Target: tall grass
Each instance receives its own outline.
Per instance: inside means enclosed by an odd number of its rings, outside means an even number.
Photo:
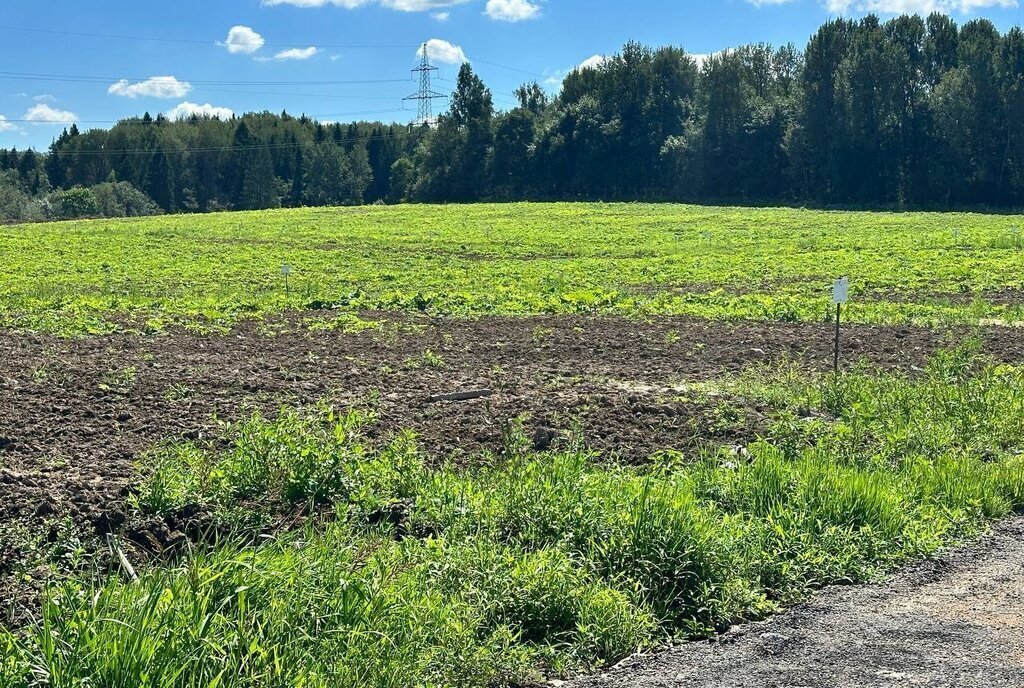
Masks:
[[[427,468],[408,436],[384,447],[370,448],[358,435],[363,418],[350,414],[284,412],[275,420],[253,419],[238,429],[235,445],[219,452],[187,447],[163,452],[138,500],[142,507],[158,513],[201,502],[229,519],[258,503],[266,513],[296,504],[332,505],[338,516],[332,523],[253,543],[243,538],[193,550],[174,565],[146,569],[134,583],[113,575],[71,581],[52,590],[38,623],[16,636],[0,633],[0,686],[81,686],[179,688],[226,686],[513,686],[596,666],[673,638],[704,636],[740,620],[764,616],[822,584],[863,580],[907,557],[923,556],[1024,504],[1024,434],[1019,421],[1024,373],[964,350],[940,356],[917,377],[857,372],[832,380],[745,378],[746,392],[771,400],[781,413],[774,440],[698,458],[686,466],[610,467],[580,449],[553,454],[510,453],[511,458],[470,469]]]

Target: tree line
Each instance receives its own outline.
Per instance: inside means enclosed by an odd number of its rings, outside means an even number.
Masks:
[[[132,211],[204,211],[379,202],[461,202],[531,199],[665,200],[876,207],[1011,207],[1024,205],[1024,34],[1018,26],[1003,34],[984,18],[960,25],[938,12],[926,18],[904,15],[885,22],[872,14],[859,20],[836,19],[823,24],[802,52],[793,46],[748,45],[698,59],[677,47],[650,48],[633,42],[600,64],[570,72],[553,98],[534,82],[515,91],[516,108],[496,112],[490,91],[468,63],[461,67],[449,110],[432,127],[376,123],[328,124],[286,114],[258,113],[228,120],[194,117],[178,121],[148,115],[120,122],[109,130],[65,130],[47,152],[0,150],[0,212],[27,199],[51,214],[97,209],[96,189],[109,201],[114,189],[139,191],[141,197],[120,204]]]

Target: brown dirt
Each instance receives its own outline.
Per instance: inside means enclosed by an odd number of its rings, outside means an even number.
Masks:
[[[766,430],[765,410],[736,400],[686,394],[682,382],[712,379],[754,364],[773,365],[793,360],[814,371],[831,366],[832,331],[828,325],[711,322],[686,318],[661,318],[651,321],[610,318],[554,317],[455,320],[364,314],[386,326],[356,334],[305,331],[296,317],[268,323],[246,323],[225,336],[178,332],[154,336],[121,334],[77,340],[0,332],[0,482],[0,531],[13,525],[47,529],[50,541],[62,537],[54,523],[66,517],[92,535],[119,530],[126,519],[125,500],[137,478],[137,464],[152,446],[165,438],[212,438],[219,433],[218,420],[237,420],[257,410],[271,414],[284,405],[303,405],[326,399],[338,405],[368,405],[378,409],[377,435],[384,436],[406,427],[416,431],[424,448],[437,457],[465,461],[481,450],[501,451],[503,425],[512,418],[526,417],[525,432],[542,449],[579,427],[588,445],[624,461],[643,461],[654,451],[671,448],[691,453],[706,444],[745,444]],[[844,331],[844,356],[884,367],[909,369],[963,335],[919,328],[851,326]],[[985,329],[984,348],[1004,361],[1024,360],[1024,343],[1012,329]],[[463,402],[429,403],[429,395],[478,388],[493,389],[493,397]],[[0,533],[0,579],[16,557]],[[442,359],[431,364],[428,349]]]
[[[1024,304],[1024,290],[1008,287],[1000,289],[979,291],[944,291],[940,290],[908,294],[894,291],[871,291],[857,296],[861,299],[868,302],[927,303],[946,303],[957,306],[967,306],[979,301],[998,306],[1018,306]]]

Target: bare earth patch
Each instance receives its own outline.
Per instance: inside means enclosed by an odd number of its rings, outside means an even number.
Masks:
[[[284,405],[306,405],[323,399],[337,405],[369,407],[378,414],[373,436],[382,440],[402,429],[413,429],[434,460],[472,461],[482,451],[500,452],[509,421],[522,418],[526,440],[543,450],[579,431],[586,443],[611,458],[639,463],[658,450],[673,449],[691,455],[704,446],[747,444],[768,430],[767,410],[744,400],[687,393],[685,383],[712,380],[754,364],[773,366],[795,361],[804,369],[823,372],[831,367],[832,329],[824,324],[719,323],[687,318],[633,319],[568,317],[449,319],[363,314],[379,326],[356,333],[334,330],[310,332],[295,316],[275,322],[242,324],[226,336],[178,332],[152,336],[121,334],[77,340],[0,332],[0,477],[0,525],[22,527],[55,543],[64,538],[58,529],[72,523],[90,537],[121,530],[130,516],[125,506],[148,450],[163,440],[216,440],[223,432],[220,422],[239,420],[258,410],[271,415]],[[936,350],[960,340],[971,333],[920,328],[851,326],[844,333],[844,356],[882,367],[912,370]],[[981,332],[984,348],[1001,361],[1024,361],[1024,343],[1012,329],[990,328]],[[432,403],[429,396],[483,388],[493,391],[492,396],[461,402]],[[10,589],[17,552],[0,549],[0,598]]]

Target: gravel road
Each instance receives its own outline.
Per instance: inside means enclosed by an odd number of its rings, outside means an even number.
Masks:
[[[1019,688],[1024,685],[1024,517],[1015,516],[997,525],[989,535],[930,561],[912,564],[878,584],[830,588],[817,593],[810,601],[761,623],[737,627],[712,642],[690,643],[653,656],[632,658],[607,673],[588,677],[571,684],[574,688],[667,687],[779,688],[784,687],[844,688],[924,686],[967,688]]]

